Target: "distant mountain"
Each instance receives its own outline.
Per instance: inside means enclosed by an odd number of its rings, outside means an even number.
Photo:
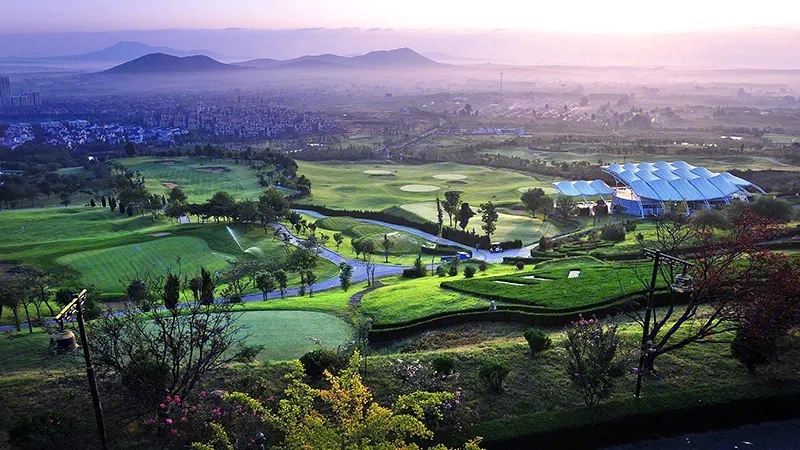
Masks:
[[[109,47],[90,53],[57,57],[57,59],[96,61],[127,61],[150,54],[159,53],[180,57],[198,55],[204,55],[210,57],[218,56],[209,51],[204,50],[183,51],[168,47],[153,47],[140,42],[132,41],[121,41]]]
[[[132,41],[121,41],[109,47],[97,51],[81,54],[43,57],[8,57],[0,58],[0,61],[7,62],[38,63],[77,63],[108,62],[122,62],[131,60],[146,55],[156,53],[161,53],[180,57],[198,55],[202,55],[218,59],[219,55],[207,50],[201,50],[183,51],[168,47],[153,47],[140,42]]]
[[[258,59],[237,63],[238,66],[274,69],[308,68],[347,68],[374,69],[392,67],[434,67],[442,65],[425,57],[408,48],[401,48],[387,51],[375,51],[356,56],[348,57],[329,54],[304,56],[288,60]]]
[[[227,71],[239,70],[243,68],[237,66],[225,64],[203,55],[199,55],[183,57],[178,57],[161,53],[154,53],[143,56],[108,69],[103,73],[115,74],[185,73],[192,72]]]

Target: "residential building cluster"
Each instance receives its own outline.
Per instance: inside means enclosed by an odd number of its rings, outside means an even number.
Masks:
[[[175,144],[175,137],[189,132],[175,128],[148,128],[136,125],[122,125],[117,123],[105,124],[94,123],[87,120],[79,119],[66,121],[47,121],[39,123],[41,142],[50,145],[62,145],[71,148],[76,148],[83,145],[104,144],[118,144],[126,142],[141,144],[167,146]],[[0,139],[0,146],[5,146],[13,148],[36,138],[34,131],[36,125],[26,122],[17,122],[7,125],[5,137]]]
[[[11,83],[9,77],[5,76],[0,76],[0,106],[15,108],[26,106],[42,106],[42,101],[41,92],[37,90],[32,91],[22,92],[18,95],[12,95]]]

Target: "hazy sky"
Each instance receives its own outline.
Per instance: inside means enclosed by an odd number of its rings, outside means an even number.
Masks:
[[[674,33],[762,27],[800,27],[800,2],[792,0],[490,0],[149,0],[9,0],[2,2],[2,34],[14,34],[184,28],[204,29],[237,28],[301,28],[314,27],[337,28],[343,27],[454,30],[481,30],[502,29],[578,33],[623,34],[654,33]]]

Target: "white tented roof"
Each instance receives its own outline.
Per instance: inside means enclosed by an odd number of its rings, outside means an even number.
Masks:
[[[578,181],[563,181],[553,184],[557,191],[568,196],[587,196],[610,195],[614,193],[613,189],[601,180],[595,180],[588,182],[584,180]]]
[[[727,172],[719,173],[712,172],[703,167],[697,167],[683,161],[678,161],[672,163],[661,161],[653,164],[645,162],[637,164],[628,163],[623,166],[613,164],[602,169],[617,180],[630,187],[639,197],[663,201],[703,201],[729,198],[735,194],[746,193],[742,190],[746,187],[751,187],[763,193],[765,192],[756,185]]]

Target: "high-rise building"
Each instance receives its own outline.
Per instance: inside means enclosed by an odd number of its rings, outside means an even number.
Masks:
[[[10,100],[9,99],[11,95],[11,91],[10,80],[7,76],[0,76],[0,105],[8,105]]]

